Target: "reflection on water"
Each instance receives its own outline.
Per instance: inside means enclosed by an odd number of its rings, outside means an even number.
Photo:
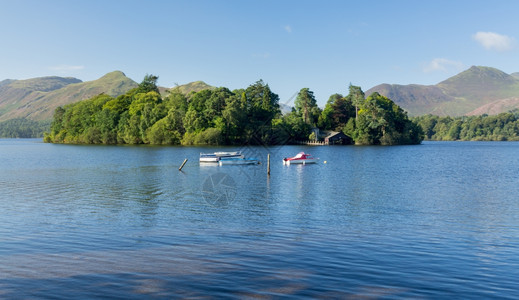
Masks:
[[[209,148],[163,147],[123,147],[48,145],[36,140],[0,140],[0,209],[2,216],[0,227],[0,298],[83,298],[106,297],[122,298],[177,297],[277,297],[291,295],[295,297],[450,298],[517,298],[519,268],[519,205],[515,197],[518,193],[519,143],[426,143],[420,146],[385,147],[284,147],[247,149],[260,159],[271,153],[271,177],[266,176],[266,163],[255,166],[199,166],[198,153],[215,151]],[[320,164],[282,166],[281,159],[303,150],[321,158]],[[225,205],[215,205],[204,196],[204,183],[213,179],[212,192],[227,193]],[[181,172],[177,169],[185,158],[190,159]]]

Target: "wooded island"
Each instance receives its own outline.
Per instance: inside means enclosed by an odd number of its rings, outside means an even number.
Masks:
[[[406,112],[388,98],[375,92],[366,98],[360,87],[350,85],[348,96],[335,94],[331,96],[323,110],[318,107],[313,92],[306,88],[301,89],[294,102],[295,106],[290,113],[281,114],[278,96],[261,79],[245,89],[230,90],[224,87],[203,90],[185,95],[173,88],[166,97],[162,97],[156,84],[158,76],[146,75],[138,87],[116,98],[102,94],[90,99],[56,108],[49,132],[44,134],[44,141],[53,143],[96,144],[157,144],[182,145],[291,144],[299,141],[316,140],[315,128],[325,131],[342,131],[357,145],[381,145],[420,144],[424,136],[421,127],[409,119]]]

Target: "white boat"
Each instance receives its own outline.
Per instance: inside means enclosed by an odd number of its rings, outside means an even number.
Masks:
[[[218,163],[219,163],[220,166],[225,165],[246,165],[259,164],[259,160],[258,160],[254,158],[246,158],[232,157],[228,157],[226,158],[221,158]]]
[[[303,153],[305,152],[301,152],[296,155],[296,156],[289,158],[285,158],[283,159],[283,163],[284,165],[297,164],[308,164],[317,163],[318,159],[313,157],[309,154]]]
[[[210,162],[217,163],[219,161],[219,157],[213,155],[207,154],[200,154],[199,162]]]
[[[239,151],[235,151],[233,152],[224,152],[204,153],[200,153],[200,156],[199,161],[202,162],[211,162],[216,163],[222,158],[244,158],[243,154]]]
[[[244,157],[241,151],[236,151],[232,152],[214,152],[213,154],[220,157],[239,157],[243,158]]]

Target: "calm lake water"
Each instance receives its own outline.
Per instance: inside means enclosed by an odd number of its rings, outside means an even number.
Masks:
[[[418,146],[373,147],[341,146],[319,146],[248,147],[241,150],[260,159],[263,164],[254,166],[201,166],[198,162],[198,153],[239,149],[229,148],[100,146],[52,145],[36,140],[0,139],[0,299],[50,298],[58,299],[99,298],[297,298],[487,298],[519,298],[519,142],[426,142]],[[300,151],[308,152],[321,159],[319,164],[282,166],[282,159]],[[271,153],[271,177],[266,176],[266,154]],[[185,158],[189,159],[181,173],[178,169]]]

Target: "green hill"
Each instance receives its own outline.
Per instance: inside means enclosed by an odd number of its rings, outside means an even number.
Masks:
[[[118,96],[139,85],[119,71],[114,71],[96,80],[84,82],[75,78],[64,78],[55,76],[36,78],[24,80],[5,80],[0,82],[0,121],[20,118],[24,118],[37,121],[43,121],[50,120],[54,111],[57,107],[87,99],[99,94],[104,93],[113,96]]]
[[[215,89],[216,87],[209,85],[202,81],[194,81],[196,82],[192,82],[182,85],[176,85],[175,87],[169,88],[159,86],[159,91],[162,96],[165,97],[171,92],[175,90],[176,90],[185,95],[187,95],[192,92],[198,92],[207,89]]]
[[[442,103],[448,103],[454,100],[454,98],[444,93],[442,89],[436,86],[414,85],[416,84],[408,85],[399,85],[381,84],[365,92],[367,96],[375,92],[377,92],[391,99],[400,106],[412,115],[421,115],[429,113],[433,114],[444,115],[444,112],[440,111]]]
[[[519,108],[519,73],[510,75],[494,68],[478,66],[473,67],[435,85],[394,85],[384,84],[376,86],[367,91],[367,95],[377,92],[388,97],[406,110],[412,115],[432,114],[442,116],[458,116],[479,113],[496,114]]]
[[[16,118],[20,115],[22,110],[27,107],[36,99],[41,96],[64,87],[71,84],[81,83],[81,80],[74,78],[65,78],[52,76],[54,77],[45,77],[23,80],[5,80],[0,83],[0,120],[6,120]]]
[[[202,81],[194,81],[196,82],[191,82],[183,85],[179,85],[169,89],[170,91],[177,90],[181,92],[183,94],[187,95],[192,92],[198,92],[207,89],[214,89],[216,88],[210,85],[209,85]]]

